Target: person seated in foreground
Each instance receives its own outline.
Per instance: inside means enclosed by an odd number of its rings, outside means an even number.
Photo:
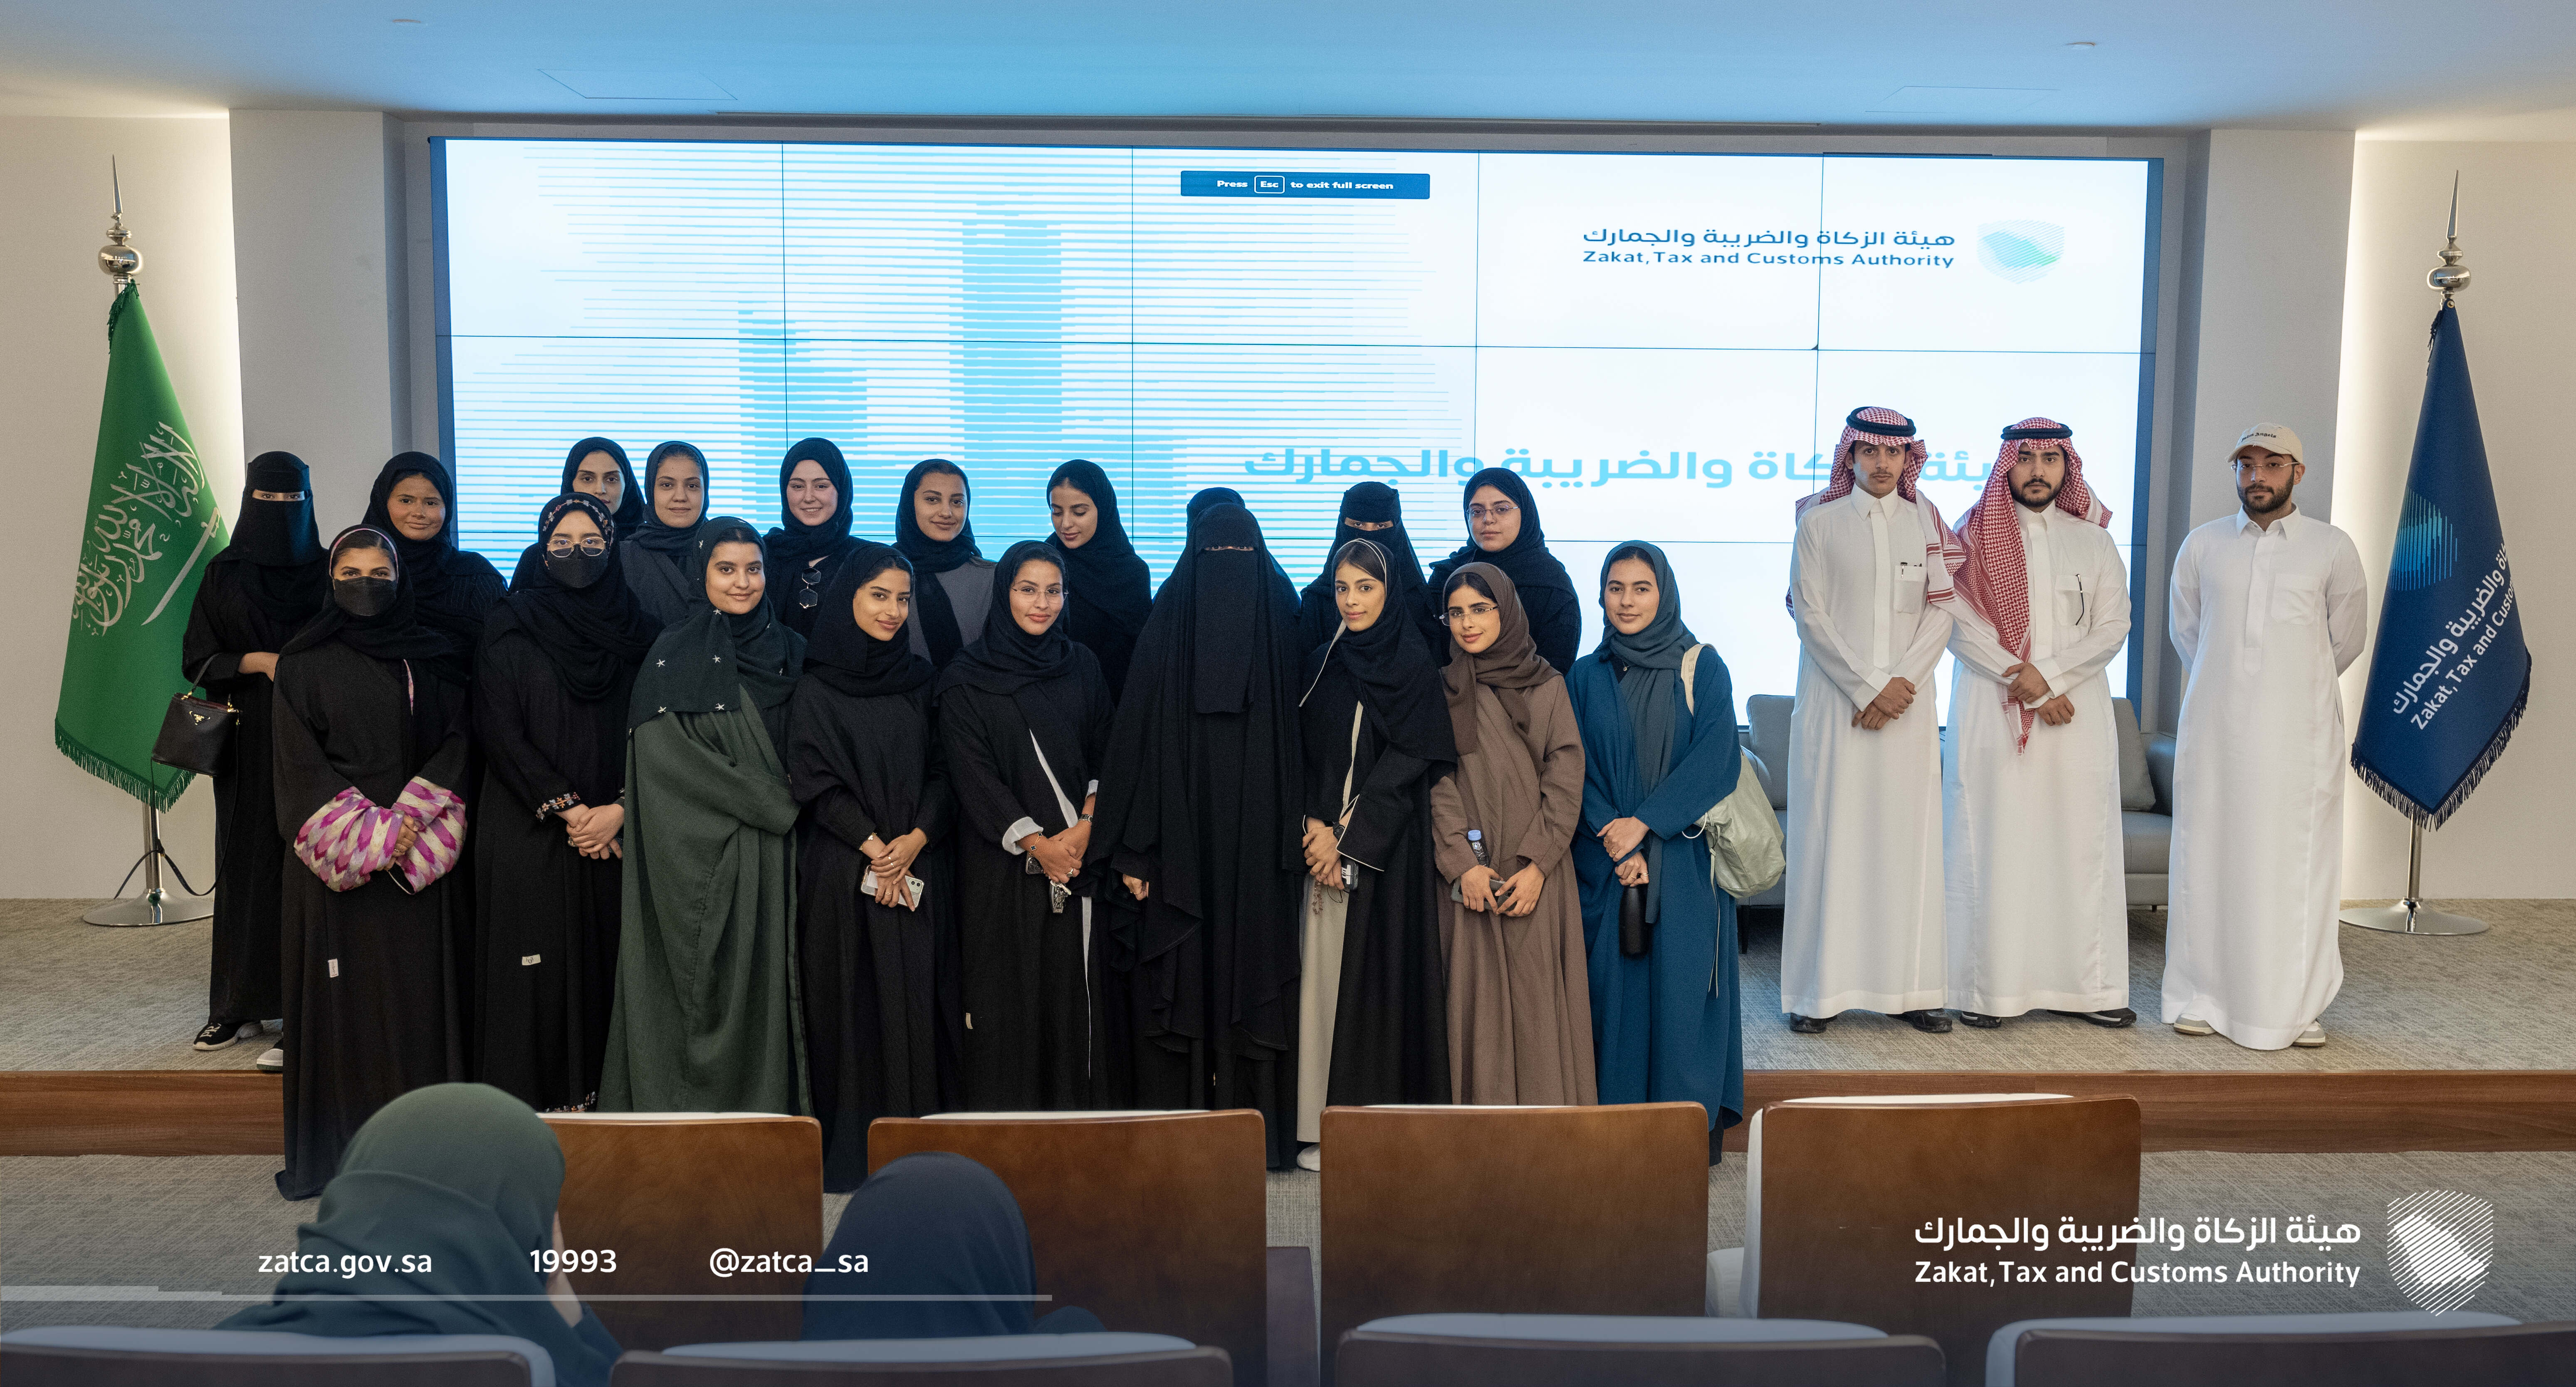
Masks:
[[[855,1191],[805,1287],[802,1340],[945,1338],[1026,1334],[1104,1332],[1099,1318],[1083,1308],[1063,1307],[1039,1317],[1031,1240],[1016,1200],[1002,1180],[982,1164],[954,1153],[928,1152],[898,1158],[878,1170]],[[859,1300],[833,1297],[942,1295],[1015,1299]]]
[[[523,1101],[487,1084],[445,1083],[414,1090],[385,1105],[361,1126],[320,1199],[318,1218],[298,1228],[299,1269],[280,1278],[271,1303],[245,1308],[217,1328],[342,1337],[461,1334],[510,1336],[531,1341],[548,1352],[560,1387],[604,1387],[620,1348],[595,1315],[580,1304],[561,1270],[542,1278],[534,1269],[536,1252],[564,1247],[557,1206],[566,1164],[554,1132]],[[385,1268],[348,1274],[341,1258],[358,1255],[386,1258]]]

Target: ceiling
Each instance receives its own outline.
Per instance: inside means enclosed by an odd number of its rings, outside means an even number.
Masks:
[[[1824,4],[1609,0],[1587,5],[1520,0],[1111,0],[1080,4],[995,0],[905,5],[778,0],[624,0],[615,6],[543,0],[0,0],[0,114],[186,115],[236,108],[382,109],[418,113],[702,119],[713,114],[1138,117],[1303,116],[1790,123],[1889,128],[2168,129],[2220,126],[2349,129],[2396,138],[2576,138],[2576,4],[2568,0],[2467,0],[2439,6],[2383,0],[2165,0],[2161,3],[1856,0]]]

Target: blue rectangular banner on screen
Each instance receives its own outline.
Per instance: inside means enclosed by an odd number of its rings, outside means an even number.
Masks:
[[[2004,425],[2036,413],[2067,421],[2126,552],[2138,451],[2152,164],[2107,160],[458,139],[441,141],[450,416],[465,540],[508,571],[576,438],[613,436],[638,460],[665,438],[696,442],[712,462],[710,512],[778,523],[777,459],[809,434],[838,441],[853,468],[858,534],[889,540],[899,478],[925,456],[955,459],[972,477],[974,530],[986,555],[1049,529],[1044,477],[1066,458],[1098,461],[1119,487],[1126,524],[1159,580],[1178,553],[1182,502],[1206,485],[1241,491],[1300,584],[1321,569],[1342,490],[1365,479],[1394,485],[1425,563],[1464,543],[1460,483],[1483,466],[1509,466],[1528,477],[1552,547],[1586,590],[1616,540],[1649,538],[1673,555],[1689,625],[1729,662],[1739,695],[1793,690],[1797,637],[1782,607],[1796,499],[1819,486],[1846,412],[1882,404],[1916,417],[1932,452],[1924,490],[1954,523],[1980,492]]]

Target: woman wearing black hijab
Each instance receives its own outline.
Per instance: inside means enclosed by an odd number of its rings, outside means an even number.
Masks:
[[[1458,760],[1439,671],[1400,608],[1387,553],[1369,538],[1342,544],[1332,561],[1337,631],[1306,659],[1301,673],[1305,894],[1298,1051],[1298,1141],[1318,1144],[1323,1106],[1450,1102],[1445,970],[1430,839],[1429,785]],[[1299,1164],[1321,1168],[1311,1144]]]
[[[625,450],[613,440],[596,436],[575,442],[568,452],[562,476],[561,492],[589,494],[607,506],[619,534],[631,537],[644,520],[647,498],[638,483]]]
[[[649,454],[644,481],[644,518],[639,528],[624,533],[632,550],[621,562],[624,579],[644,610],[668,630],[707,608],[700,580],[696,544],[706,511],[708,473],[704,457],[693,444],[674,440],[660,444]]]
[[[1271,1167],[1285,1169],[1295,1153],[1295,1016],[1298,963],[1297,879],[1302,868],[1294,594],[1275,571],[1256,521],[1240,506],[1219,503],[1204,510],[1141,635],[1110,742],[1102,805],[1090,855],[1120,876],[1127,897],[1114,900],[1106,962],[1117,1070],[1133,1072],[1132,1105],[1155,1108],[1257,1108],[1265,1114]]]
[[[986,1166],[954,1152],[922,1152],[888,1162],[853,1195],[804,1289],[803,1340],[904,1339],[1102,1332],[1099,1318],[1081,1307],[1061,1306],[1037,1317],[1034,1261],[1025,1221],[1008,1186]],[[866,1272],[836,1270],[865,1258],[870,1266]]]
[[[1513,581],[1539,655],[1561,673],[1570,674],[1583,633],[1580,603],[1568,572],[1546,547],[1538,510],[1524,480],[1509,468],[1495,467],[1478,471],[1465,483],[1463,506],[1471,541],[1431,567],[1427,582],[1428,595],[1445,591],[1451,573],[1468,562],[1491,563]]]
[[[849,536],[852,520],[851,476],[839,447],[828,439],[810,436],[789,448],[782,461],[779,474],[782,526],[769,531],[763,544],[774,573],[767,598],[783,622],[800,635],[811,635],[824,590],[830,586],[839,564],[863,542]]]
[[[1122,694],[1136,639],[1150,612],[1152,597],[1148,570],[1123,528],[1116,493],[1102,469],[1088,460],[1075,459],[1058,467],[1047,482],[1052,532],[1047,542],[1064,568],[1067,595],[1063,622],[1068,635],[1096,655],[1114,699]]]
[[[894,545],[912,563],[917,583],[910,648],[942,669],[964,648],[980,638],[995,579],[995,564],[981,557],[969,522],[970,488],[963,470],[947,459],[926,459],[908,471],[898,497]]]
[[[237,710],[232,733],[214,775],[220,891],[215,898],[207,1021],[193,1043],[198,1050],[218,1050],[259,1031],[261,1020],[282,1015],[278,918],[287,846],[269,829],[274,820],[272,697],[279,650],[326,602],[330,583],[315,525],[307,467],[293,454],[269,451],[250,462],[232,542],[209,563],[191,608],[182,647],[182,675]]]
[[[570,492],[547,503],[538,519],[540,561],[487,621],[476,673],[474,715],[486,766],[475,823],[477,912],[476,1076],[539,1109],[586,1108],[596,1097],[613,990],[620,917],[619,831],[623,822],[625,717],[637,669],[661,628],[638,605],[618,572],[624,555],[610,510],[592,495]]]
[[[1212,508],[1222,505],[1230,505],[1249,510],[1248,504],[1236,490],[1226,487],[1209,487],[1195,493],[1185,505],[1185,548],[1188,547],[1188,535],[1194,531],[1201,518]],[[1275,556],[1271,556],[1268,562],[1276,583],[1287,595],[1293,609],[1297,599],[1297,588]]]
[[[787,761],[791,791],[806,813],[798,854],[798,942],[805,1038],[815,1111],[823,1128],[825,1188],[836,1193],[854,1189],[867,1175],[867,1126],[878,1116],[914,1116],[955,1107],[957,901],[949,865],[954,802],[930,716],[932,667],[906,645],[913,579],[906,560],[890,547],[864,543],[843,562],[821,599],[801,677],[789,702]],[[906,878],[924,883],[914,900]]]
[[[465,888],[450,875],[465,843],[466,695],[461,665],[444,635],[421,620],[395,538],[363,526],[342,532],[328,551],[332,601],[284,647],[275,680],[275,823],[302,867],[285,871],[281,913],[286,1023],[294,1038],[284,1067],[285,1165],[276,1182],[289,1199],[311,1198],[332,1177],[348,1137],[382,1105],[408,1090],[463,1077],[458,937],[466,927]]]
[[[1042,541],[1023,541],[1006,550],[979,639],[950,664],[938,682],[939,732],[960,811],[958,866],[964,1102],[979,1110],[1022,1110],[1100,1107],[1101,1054],[1092,981],[1093,898],[1099,873],[1085,870],[1097,790],[1115,708],[1095,656],[1061,629],[1066,585],[1056,552]]]
[[[453,479],[441,461],[423,452],[403,452],[388,460],[374,483],[362,524],[393,537],[398,546],[406,583],[422,623],[446,636],[456,657],[469,670],[485,618],[507,592],[506,582],[487,559],[456,544],[456,497]]]
[[[706,607],[656,639],[635,682],[629,706],[617,981],[598,1106],[601,1111],[810,1111],[796,1030],[793,921],[795,802],[784,763],[788,700],[803,660],[805,640],[779,622],[764,600],[767,574],[757,532],[740,519],[719,516],[700,527],[697,565]]]
[[[1382,482],[1364,482],[1351,486],[1342,497],[1335,536],[1329,554],[1338,557],[1353,540],[1367,539],[1383,552],[1388,570],[1388,609],[1419,636],[1427,654],[1444,651],[1446,639],[1425,589],[1421,566],[1402,522],[1400,494]],[[1301,592],[1298,613],[1299,642],[1310,653],[1324,645],[1340,629],[1342,615],[1337,604],[1335,574],[1338,558],[1329,557],[1324,571]]]

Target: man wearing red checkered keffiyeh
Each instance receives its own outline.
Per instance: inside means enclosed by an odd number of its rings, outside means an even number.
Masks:
[[[1929,1033],[1948,1032],[1942,909],[1939,727],[1932,699],[1915,696],[1929,682],[1951,632],[1955,573],[1967,552],[1915,485],[1927,456],[1914,422],[1893,410],[1867,406],[1848,415],[1827,487],[1799,502],[1789,601],[1802,649],[1787,770],[1793,786],[1785,898],[1781,1002],[1794,1032],[1814,1035],[1843,1010],[1883,1011]]]
[[[2126,569],[2066,425],[2035,416],[2007,428],[1984,492],[1957,527],[1969,555],[1957,578],[1962,601],[1949,647],[1956,658],[1944,779],[1944,826],[1950,997],[1967,1024],[1991,1028],[2006,1018],[2040,1009],[2110,1027],[2130,1026],[2119,738],[2106,668],[2126,645],[2130,623]]]

